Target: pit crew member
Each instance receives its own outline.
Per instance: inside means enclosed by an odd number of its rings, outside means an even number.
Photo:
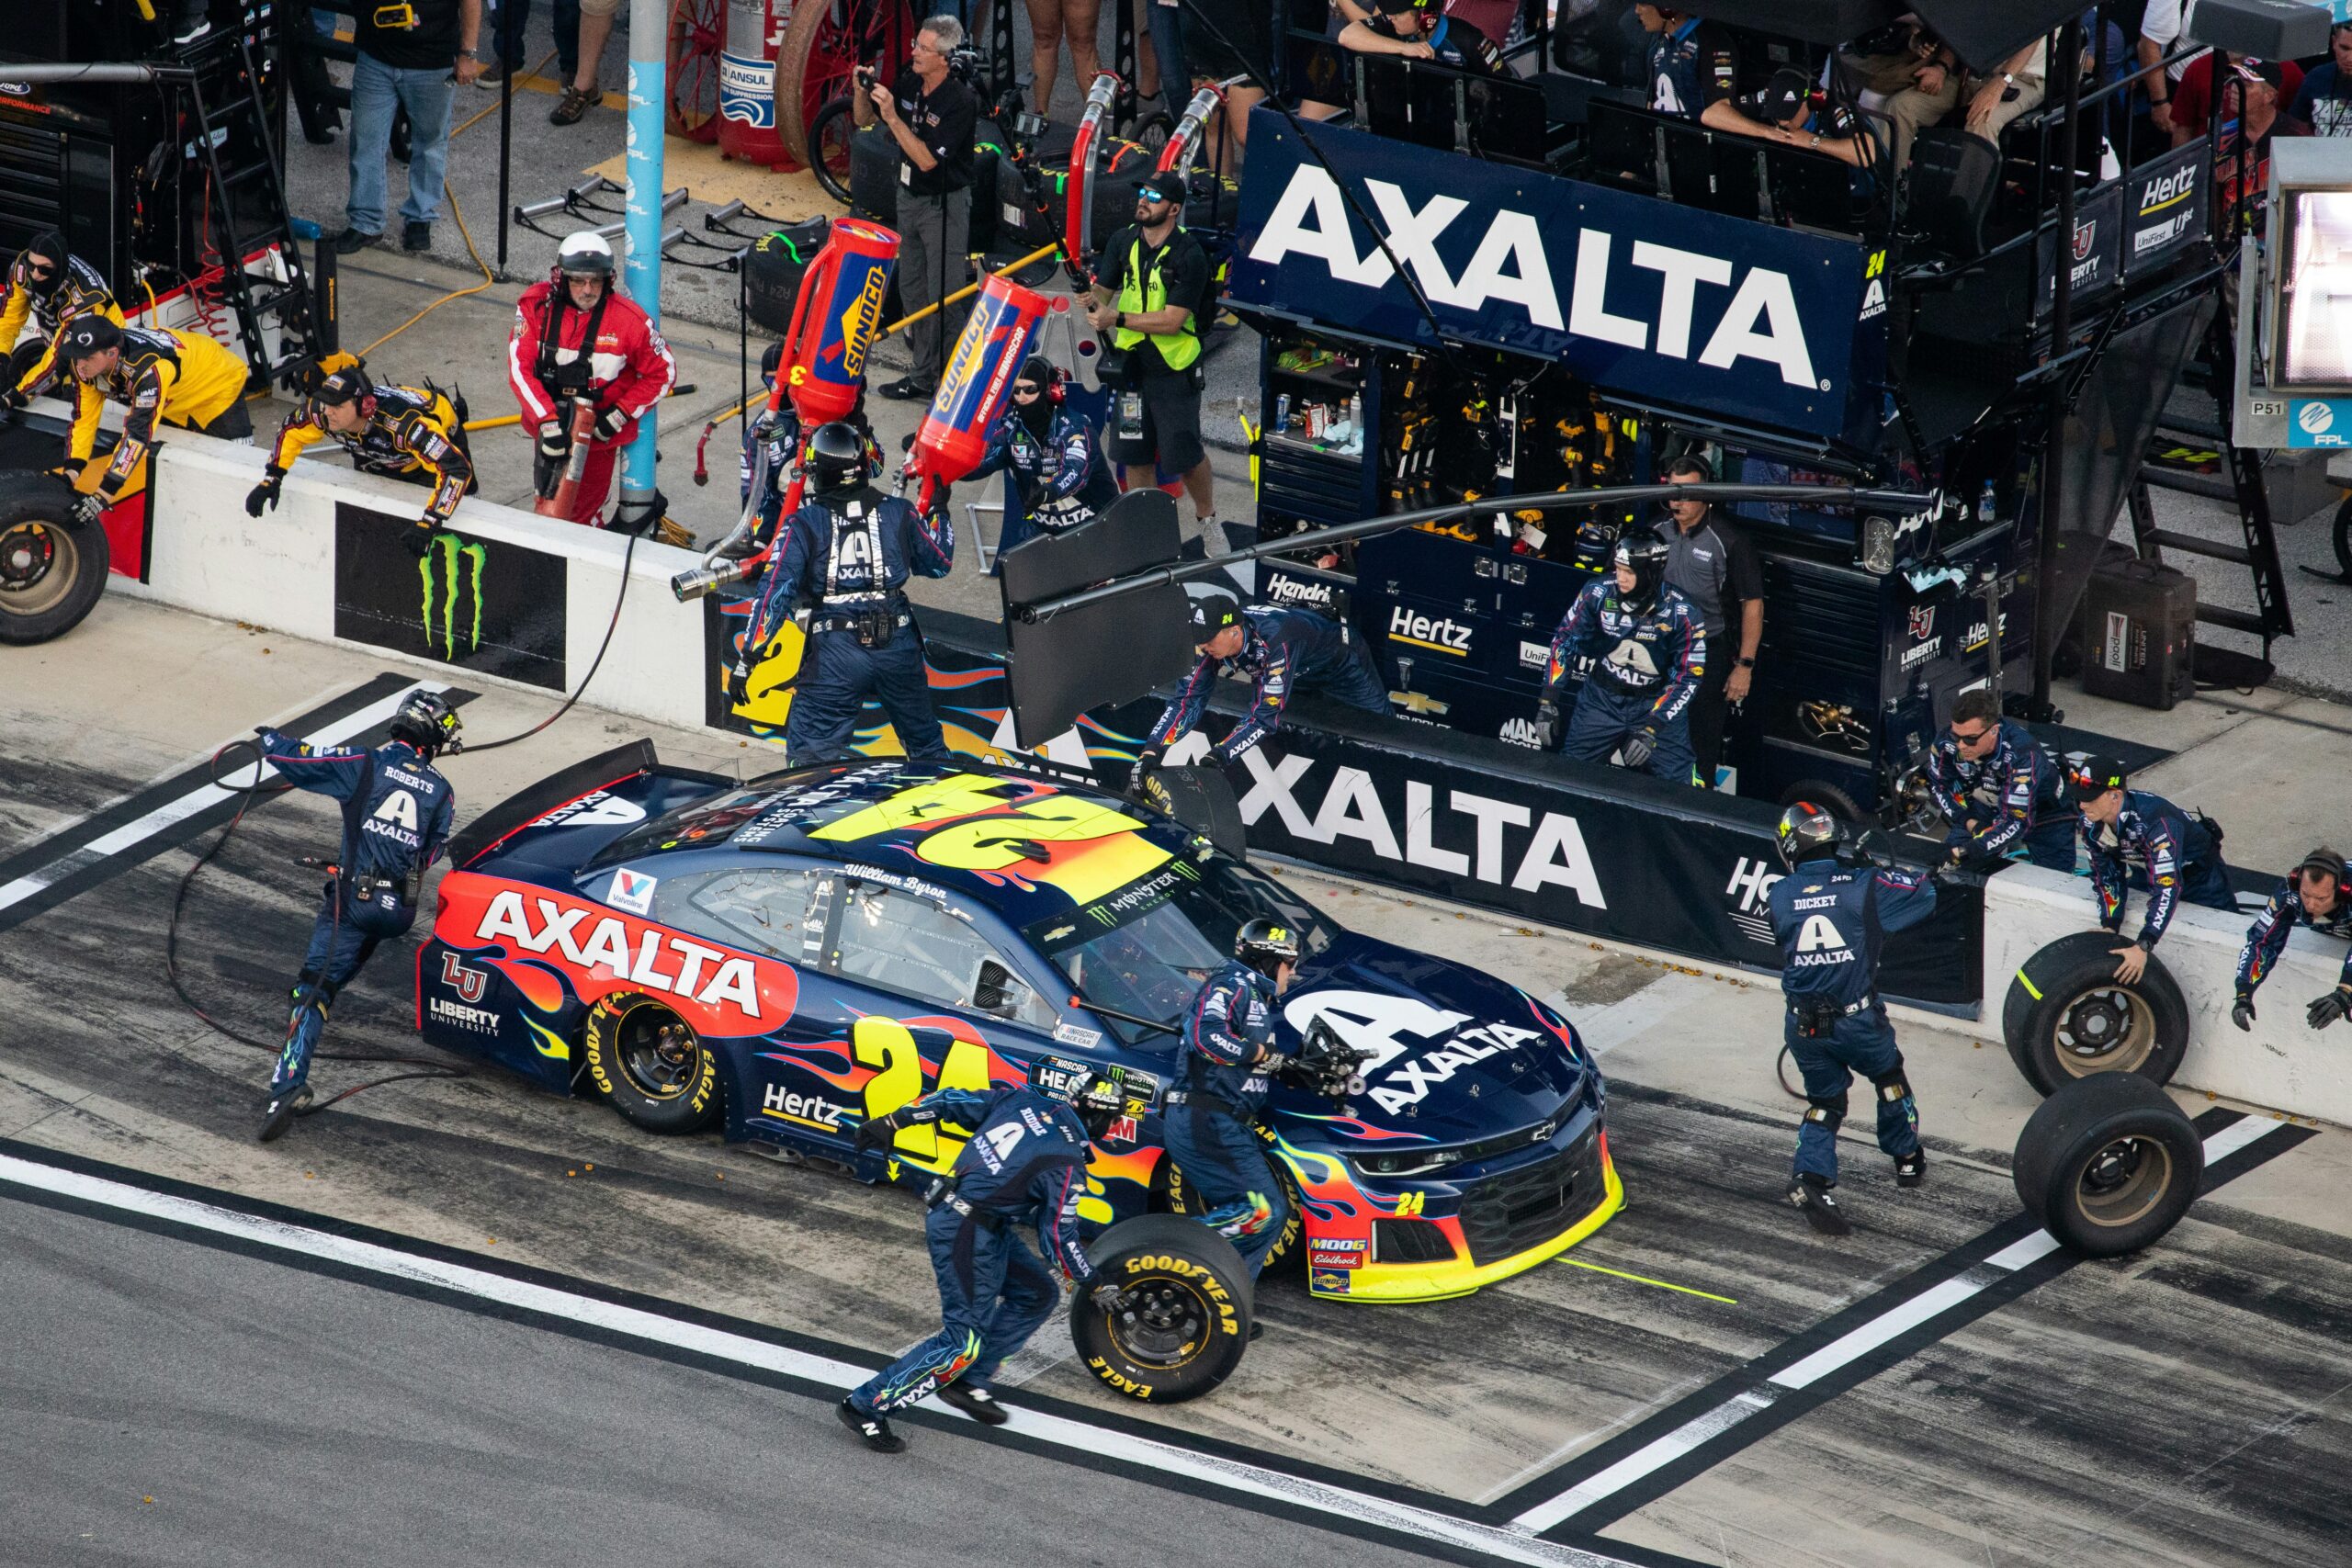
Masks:
[[[1221,766],[1255,747],[1277,728],[1287,702],[1300,691],[1317,692],[1362,711],[1386,714],[1389,699],[1367,650],[1344,624],[1311,611],[1291,607],[1241,606],[1231,594],[1215,591],[1191,598],[1191,622],[1198,661],[1196,668],[1152,728],[1137,763],[1139,770],[1157,766],[1168,750],[1197,725],[1221,667],[1255,679],[1253,705],[1222,741],[1208,748],[1207,758]]]
[[[2034,865],[2072,874],[2077,867],[2076,817],[2062,767],[2021,725],[2001,718],[1996,698],[1979,688],[1958,695],[1946,734],[1937,737],[1925,760],[1926,782],[1936,805],[1949,825],[1944,849],[1951,864],[1996,861],[2020,846]]]
[[[1273,1072],[1285,1059],[1273,1049],[1273,1003],[1292,983],[1302,947],[1296,930],[1261,918],[1243,924],[1237,936],[1234,958],[1207,979],[1187,1012],[1183,1033],[1182,1088],[1169,1091],[1162,1122],[1167,1152],[1204,1205],[1203,1222],[1231,1240],[1255,1280],[1291,1219],[1290,1203],[1253,1127]]]
[[[867,695],[877,697],[909,758],[944,761],[951,755],[930,702],[922,640],[903,587],[911,573],[944,578],[952,569],[956,536],[944,500],[925,516],[902,498],[886,495],[869,484],[867,441],[848,423],[831,422],[811,433],[801,457],[808,501],[778,524],[775,545],[730,682],[730,696],[741,701],[752,666],[798,603],[808,604],[808,639],[786,726],[786,753],[794,765],[832,760],[847,751]]]
[[[6,304],[0,304],[0,355],[6,355],[6,368],[0,375],[0,396],[10,408],[20,408],[55,378],[58,366],[56,337],[64,325],[85,313],[100,316],[120,328],[128,322],[99,271],[69,251],[63,236],[52,228],[33,235],[7,271]],[[35,337],[19,342],[27,324],[33,326]]]
[[[1615,549],[1614,572],[1582,588],[1551,640],[1547,680],[1537,710],[1539,745],[1547,750],[1559,742],[1559,693],[1579,660],[1593,660],[1560,750],[1574,760],[1603,763],[1619,751],[1625,766],[1673,783],[1694,783],[1695,761],[1688,731],[1688,710],[1704,678],[1706,639],[1701,615],[1682,594],[1663,582],[1671,547],[1656,535],[1622,538]]]
[[[74,466],[87,464],[94,451],[102,406],[109,398],[129,407],[121,436],[93,492],[85,492],[76,504],[76,516],[88,523],[120,498],[153,446],[159,423],[176,424],[220,438],[242,441],[251,436],[253,428],[243,400],[249,374],[245,362],[202,333],[119,326],[102,315],[90,314],[69,322],[58,335],[58,354],[70,364],[77,382],[77,411],[68,436],[68,457]]]
[[[351,456],[356,469],[432,488],[419,521],[401,539],[410,554],[423,558],[464,496],[478,488],[458,407],[439,389],[373,382],[363,366],[354,365],[330,372],[280,427],[263,481],[248,493],[244,509],[254,518],[277,505],[288,470],[305,450],[324,439],[337,440]]]
[[[613,249],[600,234],[582,230],[563,240],[554,276],[524,291],[508,346],[510,381],[520,405],[523,430],[536,441],[535,484],[541,498],[554,497],[570,453],[576,405],[594,409],[590,453],[568,520],[599,525],[619,450],[635,437],[638,421],[665,395],[675,378],[675,361],[644,310],[617,290]]]
[[[293,987],[287,1042],[272,1076],[259,1140],[278,1138],[311,1099],[306,1077],[334,998],[365,964],[380,941],[404,934],[414,918],[425,872],[446,846],[454,824],[454,790],[433,764],[439,753],[455,746],[462,726],[458,713],[439,694],[420,691],[410,695],[390,722],[390,740],[371,750],[316,752],[297,739],[266,727],[256,731],[268,763],[294,787],[323,794],[342,803],[344,826],[334,877],[325,885],[304,963]]]
[[[2201,906],[2231,911],[2236,908],[2217,837],[2202,821],[2158,795],[2128,788],[2128,769],[2117,759],[2094,757],[2086,760],[2071,775],[2101,927],[2120,934],[2132,888],[2150,894],[2143,926],[2131,945],[2112,950],[2120,961],[2113,978],[2127,986],[2140,980],[2149,954],[2171,920],[2181,897]]]
[[[1816,806],[1800,801],[1784,811],[1776,829],[1780,853],[1787,872],[1768,893],[1770,917],[1782,960],[1781,984],[1787,1007],[1783,1038],[1800,1070],[1809,1107],[1801,1126],[1787,1198],[1820,1234],[1841,1236],[1851,1229],[1833,1193],[1838,1182],[1836,1134],[1848,1111],[1852,1073],[1868,1077],[1876,1097],[1878,1145],[1893,1158],[1898,1186],[1916,1187],[1924,1179],[1924,1155],[1917,1134],[1916,1104],[1892,1027],[1875,988],[1884,937],[1927,919],[1937,898],[1924,874],[1839,863],[1836,820]]]
[[[2248,931],[2238,962],[2232,1020],[2241,1031],[2249,1031],[2256,1017],[2253,997],[2283,952],[2290,931],[2299,924],[2339,940],[2352,940],[2352,898],[2346,896],[2346,864],[2344,857],[2326,847],[2315,848],[2289,874]],[[2316,1031],[2352,1014],[2352,952],[2348,950],[2337,987],[2309,1003],[2306,1024]]]
[[[1106,1310],[1118,1299],[1118,1288],[1098,1275],[1080,1243],[1078,1205],[1085,1191],[1090,1142],[1104,1134],[1127,1102],[1123,1069],[1086,1075],[1066,1084],[1066,1100],[1028,1087],[939,1090],[858,1127],[856,1150],[887,1150],[899,1129],[945,1121],[971,1131],[948,1176],[932,1188],[924,1231],[942,1301],[943,1327],[845,1397],[836,1413],[873,1451],[897,1454],[907,1445],[890,1427],[888,1414],[932,1394],[987,1425],[1001,1425],[1008,1417],[989,1386],[994,1373],[1047,1318],[1059,1297],[1054,1271],[1020,1239],[1015,1225],[1032,1226],[1044,1254],[1076,1290],[1099,1295]]]
[[[1032,355],[1022,367],[1012,387],[1012,404],[991,432],[984,457],[967,478],[975,479],[1001,470],[1010,473],[1020,505],[1007,510],[997,553],[999,557],[1039,533],[1058,533],[1091,520],[1115,502],[1119,493],[1094,428],[1066,400],[1064,373],[1044,355]]]

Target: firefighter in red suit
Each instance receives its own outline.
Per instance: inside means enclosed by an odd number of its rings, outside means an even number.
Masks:
[[[611,487],[617,453],[635,436],[638,420],[665,394],[675,378],[675,360],[644,310],[616,289],[614,252],[603,236],[583,230],[562,242],[556,276],[524,291],[509,346],[510,380],[520,404],[522,429],[536,441],[535,480],[540,497],[553,497],[570,453],[576,400],[583,400],[595,412],[589,456],[569,519],[596,525]]]

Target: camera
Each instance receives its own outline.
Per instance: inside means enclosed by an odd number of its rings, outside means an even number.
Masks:
[[[879,74],[876,69],[868,65],[858,65],[854,70],[854,78],[861,90],[867,91],[879,85]]]
[[[1045,117],[1024,109],[1013,116],[1012,130],[1014,136],[1026,140],[1035,140],[1044,137],[1050,128],[1050,121]]]
[[[982,90],[980,76],[981,58],[978,49],[964,44],[952,51],[948,58],[948,64],[951,74],[977,92]]]

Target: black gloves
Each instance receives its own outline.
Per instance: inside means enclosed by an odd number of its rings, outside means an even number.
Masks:
[[[870,1117],[858,1127],[854,1139],[854,1150],[858,1153],[888,1148],[900,1126],[896,1112],[877,1117]]]
[[[1535,721],[1535,735],[1538,750],[1548,752],[1557,748],[1561,737],[1560,723],[1561,715],[1557,704],[1548,697],[1539,702]]]
[[[559,420],[549,420],[539,425],[537,439],[537,449],[538,457],[552,461],[560,461],[568,453],[570,444],[568,433],[564,424]]]
[[[1147,747],[1138,754],[1134,772],[1138,782],[1146,775],[1161,768],[1164,764],[1166,747],[1155,744]]]
[[[594,426],[594,439],[608,442],[616,438],[628,424],[629,417],[626,411],[617,406],[608,406],[600,412]]]
[[[747,699],[750,670],[748,661],[740,661],[722,671],[722,697],[729,705],[737,705]]]
[[[1092,1276],[1084,1289],[1090,1308],[1112,1315],[1116,1315],[1124,1306],[1126,1294],[1125,1289],[1099,1273]]]
[[[97,524],[110,502],[103,494],[95,492],[77,495],[68,510],[72,520],[79,524],[89,525]]]
[[[2314,1030],[2324,1029],[2337,1020],[2352,1015],[2352,992],[2340,986],[2311,1002],[2307,1010],[2307,1026]]]
[[[1645,767],[1655,751],[1658,736],[1657,728],[1652,726],[1643,726],[1626,738],[1621,748],[1623,765],[1630,770],[1640,770]]]
[[[2241,995],[2236,999],[2231,1012],[2231,1019],[2234,1025],[2243,1032],[2250,1032],[2251,1024],[2256,1017],[2256,1010],[2251,997]]]
[[[752,419],[748,428],[748,434],[754,442],[764,441],[771,437],[782,422],[782,411],[763,407]]]
[[[250,491],[245,500],[245,510],[250,517],[259,518],[266,509],[274,509],[279,500],[285,470],[272,467],[267,470],[265,479]]]
[[[401,537],[402,547],[413,558],[423,559],[431,550],[439,528],[436,522],[430,517],[423,518]]]

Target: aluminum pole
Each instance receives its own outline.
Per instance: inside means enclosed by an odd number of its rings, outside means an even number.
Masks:
[[[664,130],[666,13],[660,0],[631,0],[629,11],[625,210],[628,243],[625,276],[628,293],[659,329],[660,318]],[[655,499],[659,403],[639,420],[638,434],[626,452],[621,479],[619,517],[632,523],[654,521],[641,517]]]

